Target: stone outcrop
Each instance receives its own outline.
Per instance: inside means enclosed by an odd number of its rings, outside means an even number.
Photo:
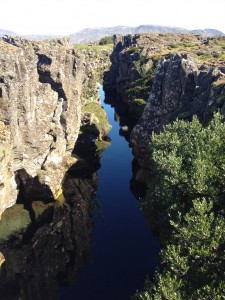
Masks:
[[[144,87],[142,80],[145,76],[151,76],[152,72],[155,72],[158,60],[166,53],[171,52],[177,45],[181,45],[183,43],[196,43],[196,45],[200,45],[204,41],[202,38],[190,35],[166,34],[138,34],[134,35],[128,35],[126,36],[114,35],[114,49],[110,58],[112,62],[110,70],[104,74],[104,90],[112,92],[116,92],[122,96],[123,101],[127,102],[129,97],[127,91],[134,82],[138,80],[137,85],[137,89],[139,84],[140,95],[143,92]],[[145,96],[147,101],[150,92],[151,82],[147,83],[149,88]]]
[[[131,145],[134,153],[143,167],[147,167],[148,150],[148,146],[152,131],[158,131],[162,129],[164,125],[175,120],[177,118],[190,120],[194,114],[198,116],[202,122],[207,122],[212,116],[213,112],[219,109],[223,113],[225,113],[225,55],[224,51],[225,45],[225,37],[204,38],[199,36],[192,36],[184,34],[138,34],[140,35],[115,36],[115,44],[113,52],[111,56],[112,65],[109,71],[105,75],[104,87],[106,92],[119,94],[118,100],[127,103],[129,107],[128,112],[131,117],[142,104],[144,108],[136,125],[133,129],[130,138]]]
[[[2,253],[0,251],[0,268],[1,266],[5,261],[5,259]]]
[[[146,160],[148,156],[148,145],[153,131],[157,132],[163,129],[163,126],[175,120],[176,118],[181,119],[191,120],[193,115],[197,115],[202,122],[207,122],[212,116],[213,112],[219,108],[224,115],[225,113],[225,75],[220,68],[209,66],[204,66],[198,67],[196,60],[188,55],[174,55],[172,54],[165,57],[160,60],[151,92],[142,116],[132,131],[130,141],[134,152],[142,166],[146,165]]]
[[[57,197],[61,187],[60,183],[63,177],[63,169],[68,168],[68,161],[79,131],[80,121],[80,97],[82,86],[82,61],[77,59],[75,53],[66,40],[53,41],[42,43],[34,43],[20,39],[6,38],[1,41],[0,59],[1,63],[0,76],[1,116],[0,116],[2,136],[7,136],[2,142],[3,150],[2,154],[1,183],[0,214],[9,206],[15,203],[17,193],[16,184],[16,173],[18,185],[30,186],[28,190],[32,190],[32,185],[37,185],[37,181],[41,185],[49,187],[48,196]]]
[[[52,40],[41,42],[33,42],[18,38],[4,37],[0,42],[0,162],[0,216],[5,209],[15,203],[19,189],[20,196],[30,198],[57,198],[61,191],[61,182],[65,172],[74,161],[70,156],[77,139],[81,121],[81,110],[82,104],[86,99],[87,90],[95,96],[96,92],[90,84],[95,78],[93,74],[103,64],[99,57],[93,62],[91,51],[76,50],[69,43],[67,39]]]

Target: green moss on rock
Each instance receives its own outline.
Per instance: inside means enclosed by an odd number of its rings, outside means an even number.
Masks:
[[[95,143],[96,147],[97,145],[98,150],[100,153],[107,149],[109,147],[111,143],[108,141],[100,140],[96,140]]]
[[[88,103],[83,106],[82,111],[82,115],[85,116],[85,120],[81,128],[82,133],[83,132],[91,132],[93,133],[97,131],[99,132],[99,139],[102,139],[102,137],[106,136],[111,128],[110,123],[109,125],[107,115],[106,113],[99,103],[94,101]]]
[[[17,233],[21,233],[26,230],[26,229],[29,225],[31,222],[30,216],[28,211],[24,209],[23,205],[21,204],[15,204],[15,205],[9,208],[3,213],[2,218],[0,222],[0,240],[5,240],[9,239],[9,237]]]

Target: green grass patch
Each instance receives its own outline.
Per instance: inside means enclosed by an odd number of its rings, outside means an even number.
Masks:
[[[224,85],[225,85],[225,78],[223,78],[218,80],[214,82],[213,81],[213,86],[216,87],[220,87]]]
[[[111,144],[111,142],[103,140],[96,140],[95,143],[96,147],[97,145],[98,150],[100,153],[107,149]]]
[[[169,44],[169,47],[172,48],[187,48],[194,47],[198,44],[190,42],[189,42],[184,42],[180,43],[173,43]]]
[[[110,44],[106,44],[102,45],[96,44],[80,44],[74,45],[74,49],[77,50],[84,50],[88,51],[92,50],[96,52],[104,50],[107,50],[108,51],[113,49],[113,45],[112,43]]]
[[[0,222],[0,240],[6,240],[8,239],[15,234],[24,232],[31,222],[30,216],[28,211],[24,209],[23,205],[21,204],[15,204],[15,205],[9,208],[3,213],[2,218]]]

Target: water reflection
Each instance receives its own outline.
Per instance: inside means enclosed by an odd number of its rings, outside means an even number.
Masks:
[[[157,262],[159,246],[157,240],[149,231],[147,224],[137,206],[137,201],[130,191],[138,197],[144,188],[136,189],[136,183],[141,174],[137,165],[133,161],[133,180],[129,181],[132,175],[131,164],[133,157],[126,141],[120,135],[129,140],[129,132],[132,126],[119,105],[116,114],[111,107],[107,105],[109,119],[113,127],[110,133],[112,144],[102,155],[102,167],[98,172],[100,180],[98,187],[98,177],[96,171],[100,166],[99,159],[99,154],[93,141],[94,137],[81,136],[76,145],[75,152],[81,158],[78,163],[69,170],[65,176],[63,186],[64,201],[57,204],[36,201],[32,203],[33,222],[31,222],[29,212],[21,207],[17,207],[13,220],[19,221],[15,232],[15,222],[9,227],[9,217],[6,226],[2,231],[5,235],[0,242],[0,250],[4,255],[6,259],[0,274],[0,299],[9,300],[37,300],[76,299],[83,300],[95,299],[120,300],[129,299],[136,289],[142,287],[146,274],[153,275]],[[101,200],[101,207],[96,211],[94,218],[96,225],[93,232],[94,244],[92,238],[93,221],[89,213],[94,210],[95,203],[91,199],[95,198],[97,189],[98,188],[97,197]],[[84,265],[88,264],[92,260],[94,261],[80,275],[78,280],[69,287],[59,289],[59,286],[64,286],[74,282]],[[0,237],[1,231],[2,221],[0,227]],[[119,123],[114,122],[115,118]]]
[[[130,181],[132,174],[132,170],[131,166],[133,158],[131,151],[128,144],[125,139],[118,134],[122,125],[124,129],[131,128],[128,120],[126,120],[126,115],[119,114],[120,105],[115,115],[114,108],[104,103],[104,91],[100,89],[102,104],[106,111],[108,116],[109,122],[112,126],[109,136],[111,140],[111,146],[106,149],[102,155],[101,166],[98,172],[99,178],[99,184],[97,195],[100,200],[101,208],[94,216],[96,226],[93,232],[93,237],[94,241],[92,249],[93,262],[84,269],[75,283],[69,287],[60,289],[60,300],[71,300],[75,299],[84,300],[126,300],[130,299],[137,289],[142,288],[146,275],[149,274],[150,276],[154,273],[157,262],[159,246],[158,239],[151,234],[146,221],[137,206],[137,200],[130,191]]]
[[[114,120],[118,123],[120,127],[119,132],[120,136],[123,136],[129,144],[130,134],[136,122],[129,114],[129,105],[122,101],[121,97],[117,94],[111,93],[107,93],[106,91],[105,95],[105,100],[103,101],[107,104],[110,104],[113,108],[115,112],[114,115]]]
[[[91,249],[92,241],[91,234],[93,225],[90,213],[93,207],[93,201],[91,201],[95,196],[98,184],[98,180],[97,173],[92,171],[83,163],[72,168],[66,173],[63,184],[63,192],[65,199],[63,202],[46,204],[40,201],[33,201],[32,206],[35,216],[35,222],[29,221],[29,213],[23,209],[22,205],[16,207],[13,217],[14,222],[9,229],[5,222],[10,223],[9,214],[4,223],[4,216],[0,226],[0,235],[2,233],[0,244],[0,250],[3,254],[6,260],[1,269],[0,274],[0,291],[1,299],[8,300],[16,300],[20,299],[25,300],[54,300],[58,299],[58,286],[68,284],[74,281],[83,266],[90,262],[91,258]],[[16,215],[19,216],[21,211],[24,215],[17,225],[24,225],[19,227],[15,230],[15,226]]]

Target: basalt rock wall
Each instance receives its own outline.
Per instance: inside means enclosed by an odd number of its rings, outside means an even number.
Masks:
[[[200,120],[204,123],[210,120],[214,112],[219,110],[225,115],[225,75],[222,68],[204,65],[199,67],[195,59],[189,55],[183,54],[171,54],[161,59],[158,66],[154,83],[143,113],[136,126],[133,128],[130,139],[134,153],[138,158],[141,165],[144,166],[148,160],[148,145],[153,131],[158,132],[163,129],[164,125],[170,123],[176,119],[183,119],[190,121],[193,115],[197,115]]]
[[[130,139],[133,151],[142,166],[146,167],[149,155],[148,146],[151,135],[153,131],[161,131],[164,125],[173,121],[177,118],[182,119],[191,120],[193,115],[197,115],[202,122],[207,122],[212,116],[214,111],[219,109],[224,115],[225,111],[225,40],[223,37],[205,38],[197,36],[182,34],[137,34],[139,35],[115,36],[115,44],[113,52],[111,56],[112,65],[110,71],[105,74],[104,87],[106,91],[119,94],[121,99],[130,106],[134,105],[139,106],[144,104],[144,110],[132,131]],[[134,111],[130,110],[131,115]],[[145,105],[142,99],[146,102]]]
[[[68,39],[52,40],[41,42],[33,42],[18,38],[3,37],[0,41],[0,160],[0,216],[5,209],[15,203],[19,191],[24,196],[38,198],[45,197],[56,198],[61,192],[61,182],[65,172],[74,160],[70,156],[77,139],[81,120],[81,107],[85,97],[85,91],[93,75],[93,69],[99,67],[98,61],[94,62],[89,53],[75,50],[69,43]]]

